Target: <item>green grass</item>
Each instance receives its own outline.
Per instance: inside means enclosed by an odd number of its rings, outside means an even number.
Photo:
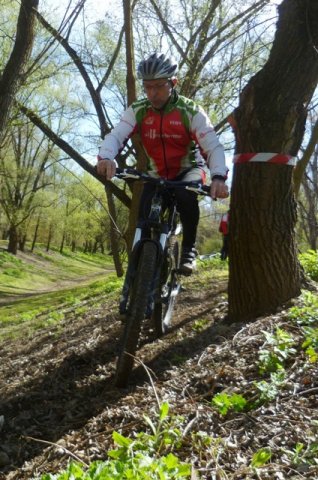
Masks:
[[[32,333],[35,330],[52,324],[56,324],[65,318],[66,312],[71,309],[77,316],[83,314],[93,302],[100,303],[105,299],[105,293],[108,299],[113,295],[118,297],[122,283],[122,279],[118,279],[115,273],[111,256],[95,254],[74,253],[68,250],[62,255],[56,251],[47,252],[38,246],[33,252],[20,253],[16,256],[8,253],[4,250],[0,250],[0,338],[14,337]],[[88,306],[82,304],[84,300],[88,300]]]
[[[75,316],[83,314],[90,307],[81,304],[85,300],[96,305],[103,302],[107,297],[107,301],[120,297],[119,296],[123,280],[118,278],[113,274],[102,279],[79,286],[50,293],[29,296],[28,298],[22,298],[8,305],[0,307],[0,338],[17,337],[25,334],[30,335],[34,331],[52,324],[56,324],[62,321],[70,308]]]
[[[0,250],[0,295],[3,297],[9,295],[25,294],[27,293],[53,289],[59,282],[71,281],[80,277],[92,277],[99,274],[105,274],[114,269],[112,259],[110,256],[99,254],[84,254],[80,252],[73,253],[67,249],[63,255],[56,251],[47,252],[43,249],[37,247],[34,251],[23,254],[19,251],[17,256],[9,254],[4,250]]]

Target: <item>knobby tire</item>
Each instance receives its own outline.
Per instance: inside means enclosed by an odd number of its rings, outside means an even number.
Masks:
[[[157,247],[154,242],[145,242],[140,253],[138,265],[135,278],[132,285],[126,319],[125,327],[122,338],[120,342],[120,350],[117,362],[115,381],[116,387],[124,387],[126,386],[134,364],[134,358],[138,345],[142,321],[145,317],[145,314],[153,285],[153,281],[155,274],[156,267]]]

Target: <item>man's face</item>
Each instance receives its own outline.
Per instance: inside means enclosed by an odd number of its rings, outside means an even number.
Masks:
[[[161,109],[165,105],[169,98],[172,92],[172,85],[170,80],[166,79],[158,79],[154,80],[143,80],[143,87],[148,99],[151,103],[153,107],[157,109]]]

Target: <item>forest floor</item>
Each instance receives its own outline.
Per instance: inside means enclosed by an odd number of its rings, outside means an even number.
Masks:
[[[0,356],[0,480],[21,480],[39,478],[44,473],[59,471],[75,458],[86,464],[97,459],[106,459],[108,450],[115,448],[112,436],[114,430],[133,439],[136,432],[147,431],[144,414],[155,420],[158,410],[158,402],[169,402],[171,429],[176,421],[183,437],[174,453],[183,461],[193,465],[193,478],[212,480],[271,479],[318,479],[318,389],[317,360],[308,357],[303,348],[304,331],[296,320],[291,319],[289,308],[301,310],[306,303],[305,295],[296,299],[275,315],[259,318],[253,322],[231,324],[226,321],[227,301],[227,274],[217,274],[208,268],[185,280],[185,288],[178,298],[172,330],[165,337],[155,340],[145,329],[137,356],[152,372],[153,386],[142,364],[136,365],[127,389],[115,389],[113,382],[118,341],[122,326],[117,310],[118,299],[111,295],[82,313],[70,310],[61,322],[47,325],[27,336],[6,339],[2,342]],[[285,334],[284,378],[266,372],[260,373],[260,352],[274,351],[277,326]],[[219,392],[242,394],[253,408],[236,411],[230,405],[224,414],[210,401]]]

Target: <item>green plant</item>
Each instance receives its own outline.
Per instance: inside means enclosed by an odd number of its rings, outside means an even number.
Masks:
[[[296,351],[293,347],[294,343],[295,343],[292,337],[285,331],[281,328],[277,327],[274,334],[269,332],[263,331],[266,339],[264,346],[260,349],[259,354],[259,368],[261,374],[269,372],[275,372],[279,370],[284,369],[284,364],[287,358],[292,354],[296,353]]]
[[[317,461],[318,451],[318,442],[310,442],[306,445],[300,442],[298,442],[293,450],[282,449],[283,451],[295,466],[303,464],[316,465]]]
[[[303,304],[301,307],[297,306],[290,308],[288,312],[288,317],[293,320],[294,320],[300,325],[311,325],[317,323],[318,325],[318,296],[313,294],[313,293],[308,291],[304,291],[301,296],[301,300]]]
[[[56,323],[64,319],[64,313],[59,311],[54,311],[56,312],[51,312],[47,318],[46,322],[49,323]]]
[[[178,480],[191,478],[191,465],[180,461],[172,451],[181,443],[182,435],[179,425],[184,418],[175,416],[169,417],[169,406],[166,402],[161,404],[155,421],[151,420],[149,416],[143,416],[152,433],[140,432],[132,439],[124,436],[117,432],[113,432],[113,438],[116,448],[108,452],[109,460],[93,462],[89,467],[84,467],[78,463],[71,462],[65,471],[59,474],[48,474],[42,475],[41,480],[136,480]]]
[[[22,265],[22,261],[14,255],[6,252],[5,251],[1,251],[3,252],[0,252],[0,267],[2,267],[6,265],[6,264],[11,265],[21,266]]]
[[[263,448],[259,450],[252,456],[251,465],[252,467],[257,468],[264,466],[271,458],[272,454],[270,449],[268,448]]]
[[[216,436],[209,436],[206,432],[202,431],[198,431],[196,432],[192,432],[191,437],[192,450],[197,456],[200,460],[200,464],[210,463],[213,462],[213,464],[218,464],[220,456],[226,451],[227,447],[227,443],[222,437]],[[219,466],[218,471],[218,478],[222,479],[227,477],[222,475],[223,470]]]
[[[226,392],[222,392],[215,395],[212,399],[212,405],[218,409],[219,413],[223,416],[227,414],[229,410],[233,410],[237,412],[243,411],[247,405],[247,401],[242,395],[233,393],[235,394],[228,395]]]
[[[299,255],[299,260],[305,271],[313,281],[318,281],[318,252],[313,250],[308,250],[308,251]]]
[[[88,311],[89,311],[89,307],[86,305],[78,307],[77,307],[74,312],[76,316],[78,316],[82,315]]]
[[[26,273],[22,270],[15,268],[5,268],[2,273],[5,275],[16,278],[24,278],[26,275]]]
[[[192,329],[198,332],[200,332],[206,328],[209,325],[210,321],[209,319],[200,319],[195,321],[192,327]]]
[[[228,270],[228,262],[226,262],[222,261],[219,254],[214,254],[216,255],[206,258],[199,259],[199,267],[204,270],[206,269],[210,269],[212,268],[218,270]]]
[[[311,364],[317,362],[318,358],[318,328],[306,327],[305,326],[304,330],[306,337],[302,344],[302,348],[305,349],[305,353],[309,356],[309,360]]]
[[[255,387],[256,387],[260,394],[258,401],[255,403],[260,404],[267,403],[275,399],[279,392],[280,387],[284,384],[285,380],[285,371],[281,369],[277,372],[270,373],[270,381],[268,382],[264,380],[258,382],[254,382]]]

